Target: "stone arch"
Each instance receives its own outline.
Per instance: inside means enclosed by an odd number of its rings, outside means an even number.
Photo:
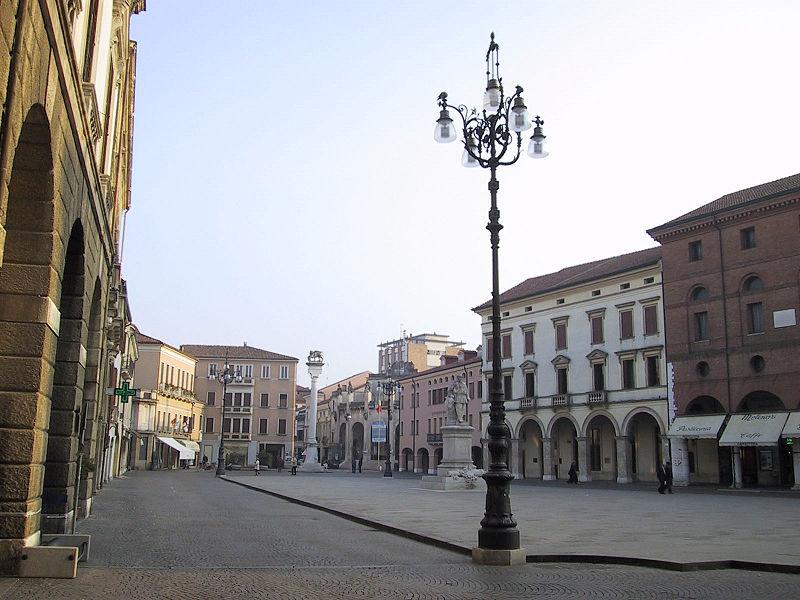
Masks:
[[[620,430],[615,418],[607,410],[600,409],[591,412],[584,421],[584,431],[582,435],[586,442],[586,477],[591,480],[604,480],[613,481],[617,476],[617,439]]]
[[[85,258],[84,231],[79,221],[73,225],[66,249],[61,286],[61,295],[59,305],[61,309],[52,392],[52,400],[49,435],[45,468],[42,531],[49,533],[65,533],[73,530],[77,515],[78,499],[76,492],[88,450],[80,447],[87,422],[86,404],[83,393],[86,368],[86,350],[82,336],[84,330]]]
[[[364,453],[363,452],[365,447],[364,442],[365,438],[364,433],[364,425],[359,422],[355,422],[352,427],[352,458],[358,461],[363,460]]]
[[[663,462],[662,451],[662,438],[666,431],[661,418],[655,411],[646,407],[642,407],[627,414],[623,424],[623,431],[628,440],[631,476],[634,481],[640,481],[653,482],[657,480],[656,471],[657,465]]]
[[[553,471],[552,475],[556,479],[567,479],[571,462],[575,461],[579,469],[580,467],[577,440],[580,429],[573,415],[566,413],[557,414],[549,424],[548,436],[551,441],[553,463],[552,467]]]
[[[606,409],[596,409],[588,414],[584,421],[583,427],[581,430],[581,435],[586,436],[589,430],[589,425],[594,418],[602,416],[607,418],[613,427],[614,435],[616,436],[620,435],[621,428],[615,417]]]
[[[6,205],[0,208],[0,231],[5,230],[5,238],[0,249],[0,320],[3,324],[4,335],[0,337],[0,401],[4,406],[0,419],[0,429],[3,433],[0,449],[0,501],[5,506],[7,524],[3,538],[28,540],[41,529],[41,509],[53,375],[58,327],[58,263],[54,228],[55,216],[52,146],[49,121],[43,107],[37,104],[30,108],[20,129],[10,173]]]
[[[427,448],[419,448],[417,452],[417,459],[415,462],[415,469],[422,473],[427,474],[429,469],[429,453]]]
[[[787,410],[784,403],[777,395],[770,392],[762,390],[757,390],[747,394],[741,401],[736,412],[744,413],[753,412],[770,412]]]
[[[713,414],[724,413],[726,412],[723,406],[714,396],[703,395],[695,398],[687,405],[686,414]]]
[[[627,414],[622,424],[621,429],[622,435],[626,435],[629,429],[631,421],[638,416],[645,414],[653,418],[657,425],[660,433],[663,434],[667,431],[667,429],[660,415],[656,411],[649,407],[639,407]]]
[[[407,471],[413,471],[413,452],[412,448],[404,447],[401,454],[400,466],[400,470]]]
[[[544,434],[545,428],[537,417],[530,416],[520,421],[515,437],[519,440],[518,445],[518,471],[522,478],[535,479],[542,479],[543,475],[544,453]]]

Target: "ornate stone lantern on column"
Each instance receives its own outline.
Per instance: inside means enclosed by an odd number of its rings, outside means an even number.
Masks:
[[[322,352],[318,351],[310,351],[307,362],[308,371],[311,379],[311,386],[309,402],[306,411],[306,417],[308,424],[308,440],[305,452],[305,459],[299,470],[303,472],[322,472],[323,469],[318,459],[318,443],[316,438],[318,379],[321,374],[324,363]]]

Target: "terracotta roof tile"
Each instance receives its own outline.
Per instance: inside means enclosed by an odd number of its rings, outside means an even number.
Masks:
[[[730,193],[661,225],[647,231],[652,236],[652,232],[684,223],[700,217],[711,215],[755,202],[761,201],[792,192],[800,192],[800,173],[791,176]]]
[[[188,344],[180,346],[180,351],[185,353],[198,359],[213,358],[225,358],[226,354],[229,360],[238,359],[278,360],[289,361],[298,361],[298,359],[293,357],[279,354],[247,345],[243,346],[207,345],[194,345]]]
[[[500,294],[500,304],[518,300],[535,295],[581,284],[657,263],[661,258],[662,251],[661,246],[565,268],[556,272],[528,279],[506,291]],[[491,307],[491,300],[472,309],[477,312]]]

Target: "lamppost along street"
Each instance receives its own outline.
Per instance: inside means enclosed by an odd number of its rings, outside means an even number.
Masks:
[[[384,472],[383,477],[393,477],[391,465],[391,445],[390,440],[391,432],[392,410],[392,397],[399,383],[393,381],[390,375],[388,380],[379,382],[378,385],[383,395],[387,400],[386,442],[386,448],[387,452]]]
[[[225,474],[224,453],[224,430],[225,408],[226,395],[227,385],[231,383],[234,377],[231,371],[226,356],[224,371],[217,373],[217,379],[223,385],[222,408],[222,415],[220,427],[220,437],[216,475],[220,476]]]
[[[478,546],[473,552],[473,559],[479,562],[498,561],[494,564],[517,564],[525,561],[524,551],[520,547],[520,535],[512,516],[509,489],[513,476],[509,469],[510,431],[505,422],[504,394],[502,389],[500,312],[498,262],[499,233],[502,228],[497,207],[497,192],[499,185],[496,175],[497,167],[515,164],[521,155],[522,133],[530,129],[532,124],[522,96],[523,88],[517,85],[511,97],[506,97],[499,71],[499,47],[492,32],[489,48],[486,55],[487,81],[482,110],[469,109],[464,105],[455,106],[448,103],[446,91],[439,95],[440,115],[436,123],[434,138],[441,143],[448,143],[456,140],[461,132],[464,149],[461,162],[463,166],[470,168],[479,166],[490,170],[489,188],[491,203],[488,226],[492,252],[492,371],[488,433],[489,465],[483,477],[487,483],[486,510],[478,534]],[[537,116],[534,120],[535,125],[527,152],[532,158],[542,158],[548,154],[543,150],[544,136],[542,132],[543,121]],[[462,120],[459,126],[454,123],[449,109],[454,110]]]

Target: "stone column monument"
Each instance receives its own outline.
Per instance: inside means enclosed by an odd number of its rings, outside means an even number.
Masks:
[[[443,458],[437,469],[437,475],[423,477],[422,484],[423,489],[448,490],[487,490],[485,481],[481,476],[485,472],[475,468],[471,458],[471,443],[474,428],[466,423],[469,398],[468,389],[460,374],[448,389],[446,400],[447,413],[445,426],[441,428],[443,451]]]
[[[318,379],[321,374],[324,363],[323,356],[320,351],[311,351],[309,354],[307,364],[309,374],[311,378],[311,391],[308,405],[306,411],[306,417],[308,424],[308,440],[305,452],[305,459],[299,470],[303,472],[323,472],[323,469],[318,460],[318,444],[316,439]]]

